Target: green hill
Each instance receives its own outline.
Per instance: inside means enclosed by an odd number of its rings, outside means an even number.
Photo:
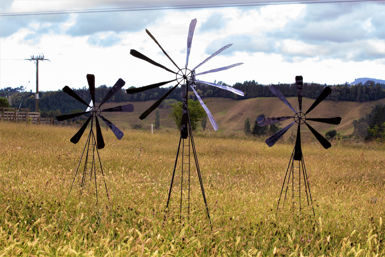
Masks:
[[[241,100],[235,100],[227,98],[209,98],[203,99],[211,111],[219,126],[219,130],[223,132],[242,132],[245,119],[249,118],[253,127],[256,117],[260,114],[264,114],[267,116],[279,116],[290,115],[291,111],[277,98],[268,97],[266,98],[256,98]],[[320,132],[325,132],[333,128],[337,129],[342,135],[350,135],[353,131],[353,121],[358,119],[368,114],[375,105],[381,104],[385,104],[385,99],[375,101],[365,102],[331,101],[324,101],[312,111],[309,117],[325,117],[342,116],[342,123],[338,126],[318,123],[313,124]],[[134,113],[117,113],[105,114],[117,125],[123,128],[131,128],[135,125],[140,126],[144,129],[149,129],[151,123],[154,123],[155,117],[155,111],[143,121],[138,118],[141,113],[153,103],[153,101],[144,101],[142,102],[133,102],[135,109]],[[171,107],[166,105],[159,109],[161,121],[161,128],[175,128],[175,123],[170,115]],[[303,98],[304,111],[311,105],[314,99]],[[297,101],[295,96],[287,99],[293,106],[297,106]],[[212,130],[210,124],[207,125],[208,130]],[[108,106],[117,105],[114,103],[109,103]],[[281,126],[286,124],[282,122]]]

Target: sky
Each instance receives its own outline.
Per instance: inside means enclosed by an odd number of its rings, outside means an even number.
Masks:
[[[120,78],[126,81],[126,86],[142,86],[162,81],[175,79],[175,75],[130,55],[130,50],[134,49],[171,69],[176,69],[145,31],[146,27],[179,66],[185,66],[187,37],[190,21],[196,17],[197,22],[189,60],[190,68],[194,67],[218,49],[229,43],[234,44],[196,70],[200,72],[240,62],[244,64],[228,70],[200,76],[201,81],[222,81],[228,84],[250,80],[254,80],[261,84],[282,83],[294,83],[295,75],[302,75],[305,82],[333,84],[352,82],[357,78],[366,77],[385,79],[385,2],[298,4],[284,4],[215,8],[163,9],[162,4],[172,4],[210,3],[214,5],[231,3],[230,0],[210,0],[200,1],[170,0],[166,1],[154,0],[144,1],[115,0],[0,0],[0,88],[23,86],[35,92],[35,63],[26,60],[29,56],[43,54],[49,61],[40,62],[40,91],[58,90],[67,85],[73,88],[86,87],[86,74],[95,74],[97,85],[111,86]],[[5,16],[4,14],[27,12],[36,13],[51,11],[86,10],[105,10],[105,12],[71,13],[44,15],[19,15]],[[130,8],[142,9],[138,11],[125,11]],[[156,7],[151,10],[143,10],[147,7]],[[124,11],[117,12],[118,7]]]

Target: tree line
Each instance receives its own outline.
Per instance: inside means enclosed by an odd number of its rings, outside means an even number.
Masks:
[[[334,85],[332,92],[326,99],[336,101],[356,101],[358,102],[371,101],[385,98],[385,91],[381,84],[359,85],[351,86],[346,84],[344,85]],[[211,97],[218,97],[229,98],[237,100],[259,97],[272,97],[274,96],[266,85],[261,85],[254,81],[244,81],[246,82],[233,84],[233,87],[246,93],[244,97],[236,95],[230,92],[214,87],[203,85],[197,85],[197,90],[202,98]],[[83,105],[69,96],[61,90],[57,91],[41,92],[40,97],[39,105],[43,115],[56,115],[59,113],[66,113],[85,109]],[[8,97],[12,107],[28,108],[34,111],[35,99],[33,92],[25,92],[23,86],[15,89],[10,88],[0,89],[0,97]],[[129,102],[155,100],[159,98],[167,92],[170,88],[156,88],[154,89],[130,95],[125,92],[125,90],[120,90],[109,100],[113,102]],[[316,98],[322,91],[326,85],[322,85],[313,83],[304,84],[303,91],[303,97]],[[295,84],[279,84],[274,86],[280,89],[285,96],[289,97],[296,96],[297,90]],[[105,95],[111,88],[104,85],[96,88],[96,101],[100,102]],[[88,88],[83,88],[74,91],[89,103],[90,99]],[[170,94],[168,98],[181,101],[182,88],[178,87]],[[230,86],[222,82],[217,82],[217,84]]]

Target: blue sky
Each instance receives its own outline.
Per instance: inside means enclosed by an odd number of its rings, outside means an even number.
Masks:
[[[105,84],[111,85],[119,78],[123,78],[128,86],[141,86],[161,81],[173,79],[172,74],[133,57],[129,53],[131,49],[135,49],[168,67],[174,67],[146,33],[144,29],[148,28],[175,61],[182,66],[185,61],[187,34],[190,21],[194,18],[198,20],[191,52],[190,62],[192,66],[197,65],[210,54],[228,43],[234,45],[208,62],[201,71],[240,62],[245,64],[226,71],[205,75],[204,81],[223,81],[230,84],[247,80],[254,80],[264,84],[293,82],[296,75],[303,75],[305,82],[330,83],[330,84],[350,82],[359,77],[372,77],[385,80],[385,4],[381,3],[366,2],[360,3],[315,4],[296,4],[240,7],[109,12],[97,13],[73,13],[46,15],[0,17],[0,87],[25,85],[28,89],[35,90],[35,68],[33,63],[23,60],[34,54],[43,54],[51,61],[42,63],[40,71],[40,90],[57,90],[66,85],[76,88],[86,85],[86,73],[95,73],[97,85]],[[131,1],[115,0],[111,1],[38,0],[2,0],[0,4],[0,13],[21,12],[36,12],[58,10],[113,8],[129,8],[138,3],[145,3],[150,7],[167,1]],[[227,2],[207,0],[200,2],[218,4]],[[179,4],[185,3],[179,0]]]

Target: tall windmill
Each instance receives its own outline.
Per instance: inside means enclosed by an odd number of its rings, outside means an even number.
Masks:
[[[168,211],[177,167],[179,154],[181,154],[181,169],[180,210],[180,218],[182,218],[183,198],[185,189],[184,184],[186,181],[183,177],[187,175],[187,216],[189,219],[190,211],[190,207],[191,191],[190,187],[191,175],[190,171],[191,161],[191,149],[192,151],[201,191],[206,210],[207,216],[211,226],[211,220],[201,173],[191,125],[190,115],[188,107],[188,95],[190,88],[205,111],[214,130],[219,129],[210,111],[199,95],[196,89],[197,84],[204,86],[216,87],[243,96],[243,92],[234,88],[204,81],[196,79],[197,77],[206,74],[226,70],[240,65],[243,63],[237,63],[222,67],[201,72],[195,71],[212,58],[231,46],[233,44],[228,44],[221,48],[205,59],[198,65],[191,69],[188,67],[193,38],[197,20],[193,19],[190,23],[187,39],[187,47],[186,60],[184,66],[178,66],[151,33],[147,29],[146,32],[158,46],[164,54],[171,62],[175,66],[176,70],[170,69],[135,50],[129,52],[135,57],[141,59],[166,71],[173,74],[174,78],[170,80],[149,85],[144,87],[127,89],[127,94],[132,94],[159,87],[171,83],[177,83],[151,106],[141,114],[140,119],[144,119],[153,111],[180,85],[182,86],[183,98],[182,112],[181,131],[176,157],[167,199],[165,219]]]
[[[88,126],[89,128],[89,133],[76,169],[69,192],[70,194],[74,183],[80,171],[82,173],[80,181],[81,189],[85,186],[88,177],[94,180],[96,202],[98,202],[98,196],[97,171],[98,165],[102,177],[107,197],[109,200],[109,195],[101,160],[99,153],[99,149],[103,149],[105,145],[99,120],[100,118],[109,127],[119,141],[123,137],[124,133],[103,115],[106,112],[133,112],[134,108],[132,104],[123,105],[109,108],[102,108],[103,105],[116,93],[125,85],[125,81],[118,79],[114,86],[110,89],[99,104],[96,104],[95,87],[95,76],[92,74],[87,74],[87,78],[91,100],[90,104],[89,104],[69,87],[65,86],[63,89],[64,92],[88,108],[83,112],[61,115],[56,117],[58,121],[62,121],[71,119],[82,116],[86,116],[87,118],[84,123],[75,135],[70,140],[73,144],[77,144],[83,135]],[[83,161],[83,172],[80,168]]]
[[[281,189],[277,207],[279,209],[283,193],[284,195],[282,206],[285,203],[289,190],[291,190],[292,202],[294,208],[294,201],[296,190],[298,194],[299,209],[301,212],[302,206],[302,194],[305,193],[307,203],[312,209],[314,216],[315,214],[308,176],[302,150],[301,135],[301,127],[306,126],[325,149],[331,148],[330,142],[325,138],[310,125],[309,122],[316,122],[337,125],[341,123],[341,117],[325,118],[313,118],[306,116],[331,93],[331,88],[326,86],[318,97],[308,109],[304,112],[302,108],[302,100],[303,80],[302,76],[296,76],[296,83],[298,103],[298,110],[294,109],[279,89],[273,86],[269,87],[270,91],[282,101],[293,113],[293,115],[267,118],[263,115],[261,115],[256,119],[259,126],[271,125],[281,121],[291,120],[290,124],[280,130],[270,137],[265,141],[268,146],[272,147],[293,125],[297,124],[297,132],[295,144],[289,162]]]

